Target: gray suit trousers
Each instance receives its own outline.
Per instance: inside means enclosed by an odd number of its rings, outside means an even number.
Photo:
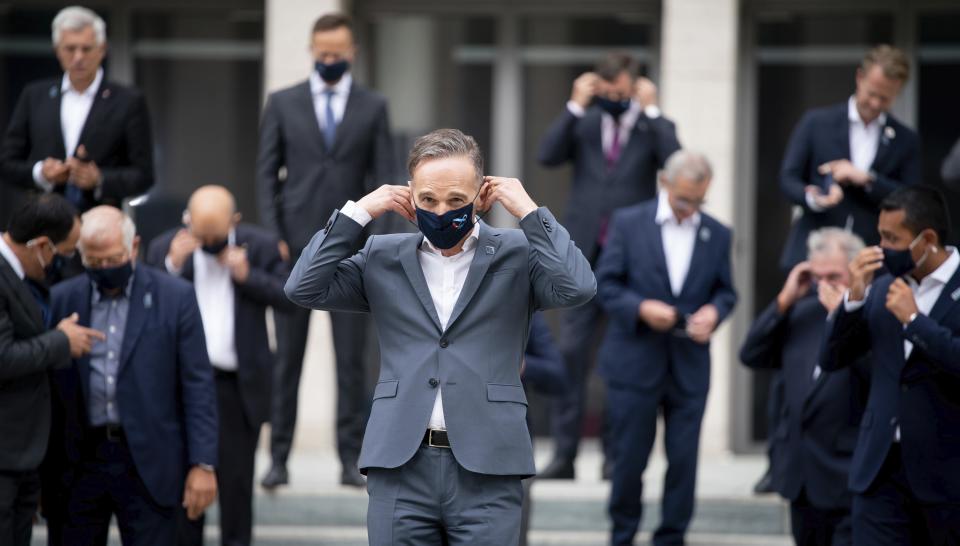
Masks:
[[[460,466],[450,449],[421,446],[413,458],[399,468],[391,469],[372,467],[367,470],[369,501],[367,520],[369,542],[370,546],[459,546],[516,546],[519,541],[523,491],[520,476],[502,476],[473,473]]]

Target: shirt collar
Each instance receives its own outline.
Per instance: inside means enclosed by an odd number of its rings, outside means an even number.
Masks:
[[[856,107],[855,97],[851,96],[848,100],[848,120],[852,123],[858,123],[865,126],[872,126],[874,125],[885,126],[887,117],[886,113],[882,113],[873,121],[869,124],[864,123]]]
[[[671,222],[675,225],[682,226],[688,226],[699,227],[701,220],[701,215],[699,211],[682,221],[678,221],[669,203],[667,192],[661,189],[658,193],[658,201],[655,222],[662,227],[666,222]]]
[[[960,266],[960,256],[957,251],[956,247],[949,246],[944,249],[949,253],[949,257],[935,270],[929,275],[921,281],[921,283],[929,278],[931,282],[946,285],[957,271]]]
[[[352,85],[352,76],[350,72],[346,72],[336,84],[330,85],[323,81],[315,70],[310,72],[309,79],[310,90],[312,95],[322,94],[326,89],[332,89],[335,95],[348,95]]]
[[[21,280],[25,279],[25,272],[19,259],[1,235],[0,237],[0,253]]]
[[[449,257],[459,256],[466,252],[474,249],[478,243],[480,226],[480,221],[474,221],[476,222],[467,239],[464,244],[460,253]],[[421,250],[434,254],[442,256],[442,251],[431,243],[425,236],[421,245]]]
[[[103,70],[101,66],[97,71],[94,81],[81,94],[74,89],[67,73],[64,73],[61,84],[61,93],[65,94],[72,91],[73,92],[88,97],[94,96],[101,84],[103,79]]]
[[[122,297],[128,300],[132,292],[132,287],[136,274],[136,269],[135,267],[133,273],[130,277],[127,284],[122,293]],[[94,306],[102,301],[103,297],[95,283],[91,281],[92,293],[92,298],[91,302]]]

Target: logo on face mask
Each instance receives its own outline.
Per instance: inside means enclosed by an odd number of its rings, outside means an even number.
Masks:
[[[473,214],[473,202],[465,206],[439,215],[417,207],[416,214],[418,227],[425,237],[437,248],[446,250],[454,247],[474,227]]]

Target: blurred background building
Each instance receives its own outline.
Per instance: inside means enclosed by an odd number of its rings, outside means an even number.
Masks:
[[[387,96],[399,158],[393,184],[406,180],[402,161],[413,138],[441,125],[458,127],[475,136],[485,151],[489,173],[521,177],[537,201],[562,214],[571,177],[566,170],[545,170],[535,162],[535,148],[546,127],[567,100],[573,79],[611,49],[632,51],[659,87],[664,113],[676,121],[683,145],[707,152],[717,171],[707,210],[736,229],[735,274],[742,300],[735,317],[715,339],[713,381],[703,434],[704,453],[759,451],[766,433],[764,408],[767,378],[736,366],[735,351],[753,315],[774,296],[782,281],[777,259],[792,215],[778,188],[779,165],[790,130],[806,107],[840,102],[853,92],[855,66],[869,46],[886,41],[904,49],[912,58],[914,71],[893,111],[922,136],[925,181],[939,184],[939,163],[960,133],[960,109],[957,104],[960,67],[960,5],[954,0],[285,0],[92,0],[84,2],[107,20],[109,52],[105,66],[109,79],[136,84],[145,92],[152,117],[157,173],[154,201],[175,222],[189,192],[201,184],[220,183],[234,191],[246,220],[256,220],[254,173],[260,108],[267,92],[304,79],[313,66],[306,50],[312,22],[324,11],[341,10],[355,16],[360,50],[355,76]],[[65,2],[0,0],[0,129],[5,128],[21,89],[31,80],[60,74],[51,46],[50,22]],[[327,342],[314,337],[312,359],[305,371],[301,441],[332,445],[333,370]],[[18,196],[0,185],[0,220],[5,221]],[[599,409],[590,407],[591,429],[599,428]]]

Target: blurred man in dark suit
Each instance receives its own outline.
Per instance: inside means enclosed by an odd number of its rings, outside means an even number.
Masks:
[[[896,190],[881,203],[878,224],[881,245],[864,248],[852,262],[850,287],[837,311],[829,317],[819,362],[825,370],[843,369],[868,352],[871,374],[870,391],[850,469],[849,485],[854,494],[852,509],[853,544],[862,545],[960,545],[960,441],[960,357],[960,256],[956,247],[944,244],[950,226],[945,200],[938,190],[923,185]]]
[[[901,186],[919,183],[921,175],[919,136],[892,116],[889,111],[909,76],[909,60],[902,51],[884,44],[868,51],[856,73],[856,90],[848,100],[836,105],[813,109],[804,114],[792,134],[782,161],[780,183],[784,196],[802,211],[792,227],[780,262],[786,272],[806,257],[806,239],[811,231],[828,226],[842,227],[853,231],[868,244],[877,244],[876,224],[880,201]]]
[[[138,90],[105,80],[101,65],[106,53],[106,28],[103,19],[87,8],[72,6],[59,11],[52,24],[54,50],[64,72],[62,78],[34,82],[23,91],[7,128],[0,153],[0,177],[5,184],[27,190],[61,193],[81,212],[99,204],[119,206],[124,198],[146,192],[153,184],[154,178],[150,124],[145,100]]]
[[[62,318],[55,329],[47,330],[49,299],[44,283],[47,268],[57,256],[68,256],[73,253],[80,234],[80,223],[74,208],[58,195],[27,199],[14,214],[7,229],[0,237],[0,422],[2,426],[0,437],[0,545],[27,546],[31,543],[31,532],[40,494],[40,479],[37,471],[47,448],[51,419],[48,371],[69,365],[70,358],[87,354],[95,340],[102,338],[102,334],[79,325],[77,315]]]
[[[670,155],[680,147],[673,122],[662,117],[656,103],[656,88],[647,78],[638,78],[638,63],[628,55],[615,52],[598,64],[596,71],[583,74],[574,82],[570,100],[543,137],[537,159],[546,166],[558,166],[570,161],[574,170],[571,192],[564,225],[590,262],[594,265],[607,239],[607,225],[613,209],[630,205],[652,198],[656,192],[656,174]],[[541,479],[555,478],[568,479],[574,478],[574,462],[578,449],[585,405],[586,385],[593,358],[593,347],[602,335],[605,316],[599,303],[594,302],[562,315],[560,342],[572,385],[567,394],[555,400],[552,415],[553,436],[556,443],[554,460],[537,476]]]
[[[164,233],[151,242],[146,262],[193,283],[203,323],[207,349],[215,376],[219,422],[219,462],[218,471],[221,541],[224,546],[251,545],[253,517],[252,508],[255,453],[261,425],[269,419],[269,401],[273,356],[269,346],[265,315],[267,306],[282,310],[292,306],[282,290],[289,272],[288,264],[281,258],[277,238],[260,227],[240,222],[233,195],[222,186],[204,186],[192,193],[184,219],[184,226]],[[203,517],[193,522],[182,517],[178,543],[182,546],[203,544]]]
[[[598,299],[611,318],[599,355],[599,372],[607,384],[607,403],[614,458],[609,513],[613,524],[611,544],[632,545],[642,516],[642,478],[656,435],[658,413],[662,413],[664,421],[664,442],[668,466],[665,478],[661,523],[652,540],[655,545],[682,544],[693,513],[700,429],[710,381],[710,340],[717,326],[731,313],[736,301],[730,264],[732,231],[701,210],[713,174],[707,159],[699,153],[678,150],[666,161],[659,198],[616,211],[610,221],[610,239],[597,265]]]
[[[328,14],[319,18],[312,29],[311,52],[317,64],[306,81],[269,95],[262,117],[257,173],[261,221],[288,245],[294,260],[335,209],[347,200],[357,200],[378,185],[389,182],[394,162],[385,98],[353,81],[350,67],[356,54],[351,19],[341,14]],[[337,373],[336,431],[338,453],[342,464],[341,483],[360,487],[365,483],[356,466],[369,407],[363,359],[366,337],[366,318],[359,314],[330,313]],[[299,386],[310,315],[309,309],[300,308],[278,316],[278,362],[274,378],[271,446],[273,465],[261,484],[268,489],[288,483],[287,463],[295,429]]]
[[[139,243],[132,220],[115,207],[98,206],[83,215],[79,247],[87,273],[57,284],[52,291],[51,316],[53,321],[77,314],[80,323],[104,333],[104,339],[94,344],[88,356],[74,359],[73,366],[55,377],[55,408],[63,414],[60,482],[66,491],[66,522],[63,529],[64,545],[105,544],[112,516],[116,516],[124,546],[176,544],[177,515],[182,505],[192,520],[198,518],[216,497],[217,431],[216,393],[197,302],[192,285],[143,264],[135,266]]]
[[[813,347],[819,347],[823,336],[825,320],[840,304],[849,280],[848,264],[864,246],[858,236],[839,228],[829,227],[812,232],[808,241],[809,259],[794,266],[776,300],[756,318],[741,348],[740,360],[750,368],[776,368],[783,372],[784,403],[778,427],[771,435],[772,483],[774,490],[791,502],[791,529],[797,546],[839,546],[852,544],[850,517],[851,496],[847,486],[849,465],[869,387],[869,368],[864,357],[846,369],[826,374],[820,367]]]

